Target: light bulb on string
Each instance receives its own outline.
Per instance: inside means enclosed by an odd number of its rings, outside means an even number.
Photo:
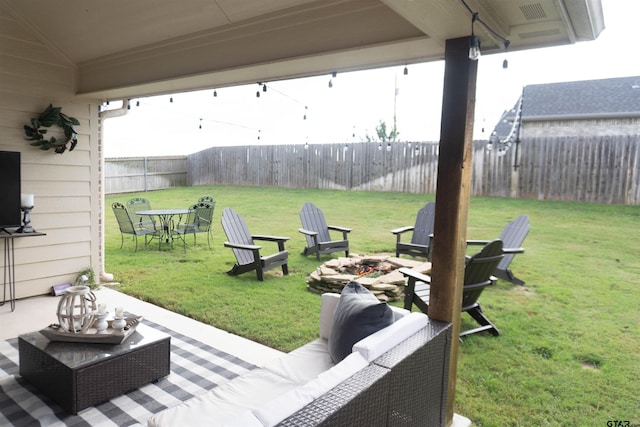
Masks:
[[[262,88],[263,92],[267,92],[267,85],[265,84],[263,84]]]
[[[204,119],[200,118],[199,121],[199,129],[202,129],[202,120]]]
[[[173,97],[170,97],[170,103],[173,103]]]
[[[214,89],[213,96],[213,97],[217,97],[217,90]]]
[[[479,16],[477,12],[474,12],[472,16],[471,32],[470,41],[469,55],[469,59],[473,60],[477,60],[481,56],[480,45],[478,37],[474,33],[474,23],[478,20]]]
[[[408,75],[408,67],[405,65],[403,72],[404,75]]]
[[[390,152],[392,148],[390,143],[388,143],[386,149],[387,152]]]
[[[329,88],[332,88],[333,86],[332,80],[330,78],[328,85]]]
[[[505,55],[510,45],[510,41],[509,40],[505,40],[504,44],[505,50]],[[503,69],[507,69],[508,67],[508,61],[505,56],[505,58],[502,65]]]
[[[138,99],[136,103],[136,107],[139,107],[140,105],[140,100]]]
[[[128,99],[127,110],[130,110],[131,108],[130,99]]]

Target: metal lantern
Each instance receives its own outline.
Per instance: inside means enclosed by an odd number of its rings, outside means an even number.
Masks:
[[[62,330],[72,333],[84,333],[93,325],[96,306],[96,298],[88,286],[73,286],[68,288],[62,297],[58,305],[57,313],[58,321]]]

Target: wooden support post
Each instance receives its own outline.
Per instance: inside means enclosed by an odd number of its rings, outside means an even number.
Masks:
[[[447,425],[451,424],[454,411],[458,344],[465,259],[468,210],[472,169],[473,128],[477,69],[477,62],[468,59],[469,37],[447,40],[445,50],[445,66],[443,102],[438,164],[432,259],[433,264],[431,278],[429,316],[435,319],[453,323],[446,417]]]

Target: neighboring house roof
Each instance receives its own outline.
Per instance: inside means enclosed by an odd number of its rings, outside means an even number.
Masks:
[[[640,117],[640,76],[627,77],[533,85],[523,87],[523,94],[512,109],[505,111],[496,125],[492,134],[504,141],[517,125],[514,120],[518,114],[518,107],[522,98],[522,106],[521,117],[524,122],[534,120],[541,121],[633,117]]]

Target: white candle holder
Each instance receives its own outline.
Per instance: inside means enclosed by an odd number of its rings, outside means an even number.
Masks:
[[[23,219],[23,225],[15,231],[21,233],[32,233],[36,231],[29,225],[31,221],[30,218],[30,211],[33,207],[23,207],[20,209],[24,212]]]
[[[36,231],[29,225],[31,221],[30,218],[30,212],[34,206],[34,194],[21,194],[21,209],[23,213],[23,225],[16,230],[16,232],[21,233],[32,233]]]
[[[99,312],[95,314],[96,321],[95,322],[95,327],[97,331],[97,333],[106,333],[106,331],[108,327],[108,323],[106,319],[109,312],[105,312],[101,313]]]

